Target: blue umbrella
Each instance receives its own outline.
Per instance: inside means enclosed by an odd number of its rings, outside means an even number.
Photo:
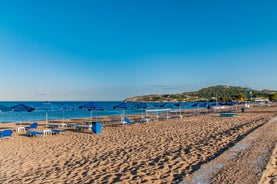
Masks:
[[[92,111],[101,111],[105,110],[105,107],[100,105],[101,104],[93,103],[95,102],[91,102],[87,103],[83,105],[79,106],[79,109],[88,109],[86,110],[90,111],[90,117],[92,120]]]
[[[199,104],[197,103],[195,103],[190,106],[192,107],[199,107]]]
[[[154,107],[157,107],[155,108],[159,107],[159,103],[157,102],[155,102],[154,105]]]
[[[135,105],[136,108],[140,109],[144,109],[153,108],[154,107],[153,104],[148,103],[144,102],[142,102],[140,103]],[[147,115],[147,110],[146,112],[146,117]]]
[[[36,109],[23,104],[17,104],[19,105],[12,106],[11,109],[12,111],[17,112],[31,112]]]
[[[182,107],[183,105],[183,107],[187,105],[183,102],[179,102],[175,104],[174,105],[178,107]]]
[[[199,107],[204,108],[206,108],[208,104],[209,103],[203,102],[199,104]]]
[[[48,102],[47,103],[43,103],[39,106],[35,108],[36,110],[45,111],[46,115],[46,126],[47,128],[48,120],[48,112],[51,111],[58,110],[62,110],[62,108],[60,106],[52,104],[53,103]]]
[[[166,103],[161,104],[160,107],[167,108],[173,108],[174,105],[171,103],[166,102]]]
[[[19,119],[20,117],[20,124],[21,124],[24,111],[25,112],[32,112],[32,111],[36,109],[31,107],[30,107],[24,104],[17,104],[19,105],[12,106],[11,109],[13,112],[20,112]]]
[[[141,102],[141,103],[135,105],[136,108],[141,109],[153,108],[153,105],[145,102]]]
[[[61,109],[63,112],[63,119],[62,119],[64,123],[64,112],[68,110],[73,110],[75,109],[71,106],[67,104],[63,103],[62,105],[61,103]]]
[[[182,106],[186,106],[185,103],[181,102],[177,102],[179,103],[173,104],[178,107],[179,107],[180,114],[180,118],[182,118],[181,112],[181,108]]]
[[[167,108],[172,108],[175,106],[171,103],[167,102],[162,104],[161,103],[160,107]],[[167,118],[168,116],[168,109],[167,111]]]
[[[121,103],[113,107],[113,109],[122,109],[123,110],[122,117],[123,119],[125,115],[124,116],[124,111],[132,108],[125,102],[121,102]]]

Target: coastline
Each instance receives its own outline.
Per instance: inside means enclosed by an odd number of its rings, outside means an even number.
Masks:
[[[0,170],[1,177],[0,182],[5,183],[17,182],[26,183],[74,183],[78,182],[85,183],[114,183],[143,182],[147,183],[160,182],[181,182],[190,177],[205,164],[211,162],[225,153],[237,143],[249,134],[268,126],[271,119],[275,117],[277,113],[277,108],[276,107],[254,108],[249,109],[244,113],[240,113],[235,117],[219,117],[219,114],[200,114],[196,116],[189,116],[182,119],[175,119],[130,125],[104,128],[101,134],[93,134],[90,132],[83,132],[67,131],[66,134],[32,138],[24,136],[23,133],[15,133],[12,139],[6,140],[1,140],[0,160],[3,165]],[[262,174],[261,170],[254,179],[258,182]],[[229,177],[227,174],[223,181],[228,181]],[[44,129],[43,125],[38,129]],[[238,159],[243,158],[238,155]]]

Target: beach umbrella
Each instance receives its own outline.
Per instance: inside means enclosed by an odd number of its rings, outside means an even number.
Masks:
[[[140,103],[135,105],[136,108],[139,109],[144,109],[153,108],[154,107],[153,104],[148,103],[144,102],[142,102]]]
[[[198,103],[194,103],[190,106],[193,107],[199,107],[199,104]]]
[[[88,102],[90,103],[87,103],[83,105],[79,106],[79,109],[88,109],[86,110],[90,111],[90,117],[92,121],[92,111],[104,111],[105,109],[105,107],[100,105],[100,104],[92,102]]]
[[[64,112],[68,110],[73,110],[75,109],[71,106],[65,103],[64,103],[60,105],[61,107],[62,112],[63,110],[63,118],[62,119],[64,123]]]
[[[20,113],[19,117],[20,121],[20,125],[21,124],[24,113],[25,112],[32,112],[32,111],[36,109],[31,107],[30,107],[24,104],[19,104],[11,107],[11,111],[15,112],[19,112]]]
[[[122,119],[123,119],[125,115],[124,111],[132,108],[125,102],[121,102],[121,103],[113,107],[113,109],[119,109],[123,110],[122,115]]]
[[[199,107],[202,108],[207,108],[208,103],[207,102],[203,102],[199,104]]]
[[[0,105],[0,112],[6,112],[11,111],[11,108],[3,105]]]
[[[196,114],[198,112],[199,104],[198,103],[194,103],[190,105],[192,106],[191,107],[196,109],[195,112]]]
[[[162,104],[161,103],[160,107],[165,108],[173,108],[175,106],[171,103],[167,102]]]
[[[36,110],[41,111],[45,111],[45,113],[46,119],[45,117],[46,126],[47,128],[48,120],[48,115],[49,111],[63,110],[61,109],[63,108],[59,106],[51,103],[49,102],[45,103],[43,103],[35,108]]]
[[[160,107],[165,108],[173,108],[174,106],[172,103],[168,102],[161,104]],[[167,111],[167,117],[168,115],[168,109]]]
[[[153,107],[157,107],[155,108],[159,107],[159,103],[157,102],[156,101],[153,105],[155,106]]]
[[[142,102],[140,103],[135,105],[136,108],[141,109],[153,108],[154,106],[152,104],[144,102]]]
[[[182,106],[186,106],[185,103],[181,102],[177,102],[179,103],[173,104],[178,107],[179,107],[180,117],[181,119],[182,117],[181,112],[181,108]]]

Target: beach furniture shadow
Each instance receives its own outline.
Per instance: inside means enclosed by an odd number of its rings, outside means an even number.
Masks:
[[[25,135],[29,137],[42,136],[46,135],[43,133],[45,132],[31,131],[27,131]]]
[[[52,129],[51,132],[53,134],[57,134],[66,133],[66,130],[58,129]]]

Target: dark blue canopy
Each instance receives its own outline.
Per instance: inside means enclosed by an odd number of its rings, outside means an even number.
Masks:
[[[36,110],[47,111],[62,110],[62,107],[51,103],[49,102],[45,103],[43,103],[39,105],[35,108]]]
[[[156,102],[152,105],[155,107],[159,107],[159,103],[157,102]]]
[[[100,105],[101,104],[93,103],[95,102],[91,102],[87,103],[83,105],[79,106],[79,109],[88,109],[86,110],[90,111],[90,118],[92,118],[92,111],[104,111],[105,109],[105,107]]]
[[[87,103],[83,105],[79,106],[79,109],[87,109],[89,111],[101,111],[105,110],[105,107],[93,102],[88,102],[90,103]]]
[[[12,106],[11,109],[12,111],[17,112],[31,112],[36,109],[31,107],[30,107],[23,104],[17,104],[19,105]]]
[[[139,109],[142,109],[153,108],[153,105],[145,102],[141,102],[143,103],[136,104],[135,107]]]
[[[179,102],[175,104],[174,105],[178,107],[186,106],[187,105],[183,102]]]
[[[196,107],[200,105],[197,103],[195,103],[190,106],[192,107]]]
[[[206,108],[208,104],[209,103],[204,102],[200,102],[199,105],[199,107],[204,108]]]
[[[171,103],[164,103],[160,105],[160,107],[167,108],[173,108],[175,106]]]
[[[73,110],[75,109],[71,106],[67,104],[64,103],[60,105],[62,110],[64,111],[67,110]]]
[[[63,112],[63,116],[62,117],[63,123],[64,121],[64,115],[65,111],[72,110],[73,110],[75,109],[71,106],[65,103],[61,104],[60,106]]]
[[[197,102],[191,105],[191,107],[205,108],[207,107],[208,103],[204,102]]]
[[[62,110],[61,106],[56,105],[49,102],[45,102],[47,103],[43,103],[36,107],[35,109],[41,111],[45,111],[45,113],[46,119],[45,117],[46,126],[47,128],[48,120],[48,113],[49,111],[53,111]]]
[[[118,109],[127,110],[132,108],[125,102],[123,102],[113,107],[113,109]]]
[[[19,104],[17,105],[13,106],[12,105],[11,110],[15,112],[20,112],[19,119],[20,119],[20,123],[21,123],[24,112],[31,112],[36,109],[23,104]]]

